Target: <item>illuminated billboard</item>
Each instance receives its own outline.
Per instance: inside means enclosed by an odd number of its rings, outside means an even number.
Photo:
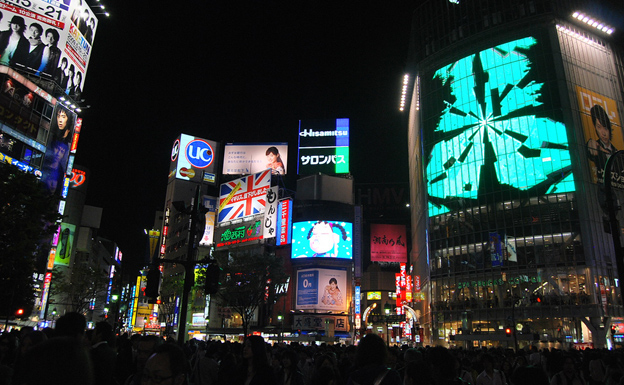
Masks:
[[[271,169],[273,175],[283,175],[287,173],[288,148],[288,143],[228,143],[224,147],[223,174],[235,175],[256,173],[266,169]]]
[[[624,142],[621,124],[618,113],[616,101],[595,92],[577,86],[576,91],[581,112],[581,118],[586,144],[586,148],[592,181],[594,183],[604,183],[604,169],[607,159],[618,150],[624,150]],[[618,187],[623,188],[622,184],[617,180]]]
[[[453,62],[438,70],[423,83],[423,92],[427,94],[428,103],[423,109],[427,187],[429,198],[429,215],[434,216],[456,209],[470,200],[476,200],[492,193],[505,191],[508,196],[518,196],[519,192],[528,191],[536,195],[574,191],[574,186],[566,127],[563,123],[561,110],[556,101],[558,93],[549,78],[553,64],[544,52],[550,52],[545,39],[526,37],[486,49]]]
[[[205,215],[205,225],[203,234],[201,240],[199,241],[199,245],[204,246],[209,246],[213,244],[214,235],[214,231],[216,223],[217,197],[203,196],[203,207],[207,209],[207,212],[203,215]]]
[[[41,169],[42,175],[41,179],[47,191],[54,194],[59,194],[63,187],[70,155],[70,147],[72,143],[76,118],[76,114],[72,112],[59,103],[54,108],[50,129],[50,137],[46,151],[43,164]]]
[[[73,241],[75,234],[75,225],[65,223],[61,223],[60,229],[60,233],[58,238],[58,242],[56,250],[56,254],[54,260],[54,265],[70,266],[70,258],[72,253],[72,249]]]
[[[222,249],[237,246],[241,246],[245,244],[256,243],[263,239],[263,232],[262,219],[259,219],[230,225],[222,227],[215,228],[214,242],[217,249]]]
[[[268,169],[261,172],[221,184],[219,201],[218,220],[219,223],[236,219],[243,218],[258,214],[264,213],[266,206],[266,194],[270,187],[271,183],[271,170]]]
[[[296,310],[314,309],[340,312],[347,311],[348,306],[347,283],[347,273],[345,270],[323,269],[304,269],[297,272]]]
[[[0,65],[26,69],[31,73],[53,79],[68,95],[79,95],[82,91],[98,21],[85,1],[29,0],[27,1],[5,1],[0,3],[2,18],[0,22],[0,31],[5,31],[0,39]]]
[[[349,174],[349,119],[299,121],[299,136],[298,175],[308,175],[320,173],[329,175],[344,174]]]
[[[352,241],[353,231],[353,226],[351,222],[323,220],[314,221],[294,222],[292,226],[292,258],[325,258],[352,259],[352,251],[353,245]]]
[[[292,243],[292,231],[291,227],[293,202],[292,199],[284,199],[278,203],[277,226],[276,246],[288,244]]]
[[[217,154],[217,144],[216,142],[184,134],[181,134],[174,142],[171,152],[171,156],[170,177],[174,176],[178,179],[201,183],[202,182],[215,183],[216,179],[215,173]]]
[[[371,224],[370,230],[371,236],[370,242],[371,254],[371,261],[376,262],[390,262],[407,263],[406,233],[406,225],[376,224]]]

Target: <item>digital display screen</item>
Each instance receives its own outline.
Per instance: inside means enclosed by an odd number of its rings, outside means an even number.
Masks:
[[[429,216],[435,216],[465,206],[467,200],[478,201],[488,194],[505,192],[510,198],[528,190],[533,196],[574,191],[574,186],[566,127],[562,122],[561,110],[556,104],[556,91],[549,78],[552,66],[547,48],[542,41],[532,37],[526,37],[489,48],[455,61],[436,71],[424,85],[422,97],[427,106],[423,108],[426,170],[429,200]]]
[[[297,222],[293,223],[292,234],[292,258],[327,258],[352,259],[353,235],[353,223],[341,221],[319,220],[313,221]]]

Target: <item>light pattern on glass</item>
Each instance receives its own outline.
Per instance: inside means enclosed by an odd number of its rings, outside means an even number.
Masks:
[[[444,105],[431,138],[425,138],[430,144],[431,150],[426,167],[429,198],[429,215],[433,216],[449,211],[452,206],[449,202],[465,199],[476,200],[484,194],[501,189],[524,190],[534,189],[537,194],[573,191],[574,187],[565,125],[549,116],[544,107],[543,81],[534,77],[532,57],[528,52],[539,44],[535,38],[528,37],[490,48],[452,63],[434,73],[433,84],[441,84]],[[492,180],[481,180],[485,175],[492,175]]]

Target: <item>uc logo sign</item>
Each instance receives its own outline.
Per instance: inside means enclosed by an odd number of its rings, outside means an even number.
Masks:
[[[196,139],[190,142],[189,142],[186,148],[185,154],[188,161],[191,165],[196,168],[201,169],[208,167],[213,161],[214,157],[214,153],[212,147],[205,141],[200,139]]]
[[[178,139],[176,139],[173,145],[171,155],[171,160],[174,161],[176,160],[180,149],[180,140]]]

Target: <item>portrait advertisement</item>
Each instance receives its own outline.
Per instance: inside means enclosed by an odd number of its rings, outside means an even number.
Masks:
[[[287,173],[288,143],[229,143],[224,146],[223,174],[234,175],[240,175],[256,173],[266,169],[271,169],[272,175],[284,175]]]
[[[622,128],[615,100],[606,97],[590,90],[577,86],[576,89],[577,94],[586,146],[586,153],[590,170],[591,182],[600,184],[604,183],[604,168],[609,157],[619,150],[624,150],[624,140],[622,132]]]
[[[292,232],[292,258],[327,258],[352,259],[352,248],[353,226],[351,222],[324,220],[313,221],[297,222],[293,223]]]
[[[297,299],[296,308],[301,310],[306,309],[312,309],[338,311],[338,312],[347,311],[348,304],[347,285],[347,272],[344,270],[320,269],[306,269],[297,271]]]
[[[58,194],[63,186],[63,182],[66,173],[70,150],[70,146],[73,136],[76,118],[76,115],[60,104],[56,104],[51,122],[49,138],[42,169],[42,181],[47,191],[53,194]]]

